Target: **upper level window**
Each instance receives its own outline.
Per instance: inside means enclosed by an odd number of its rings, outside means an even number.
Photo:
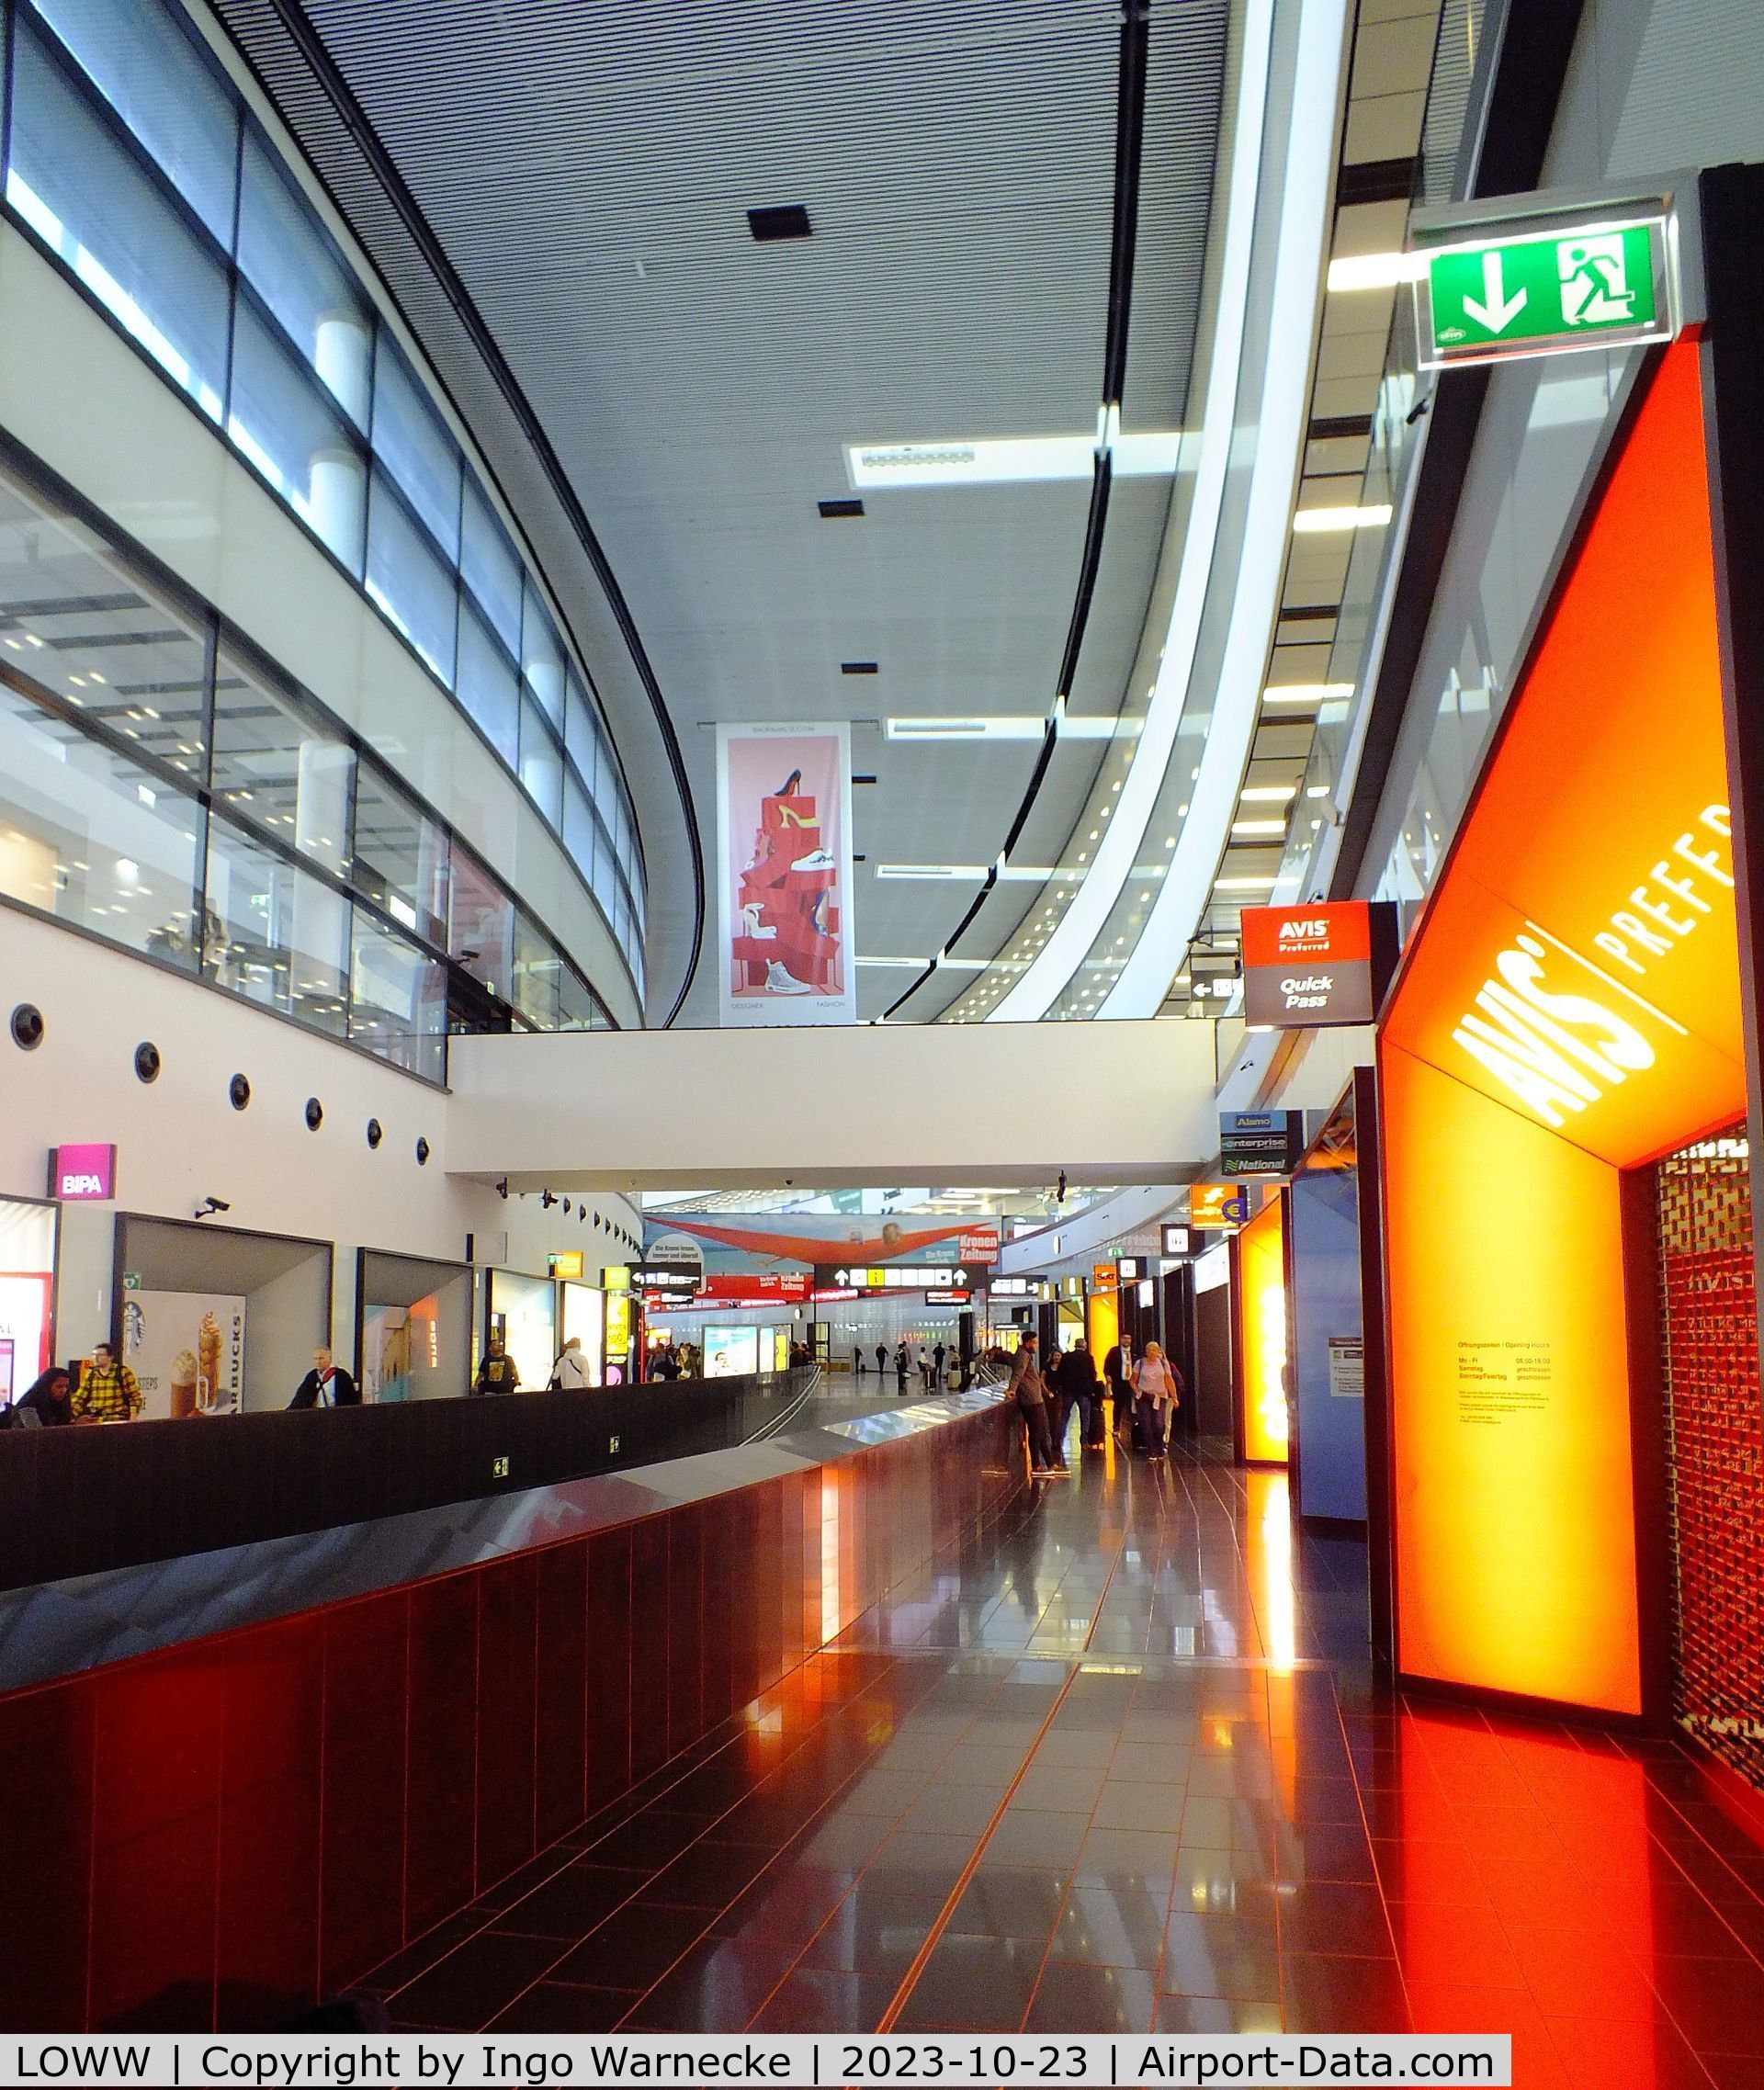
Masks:
[[[237,254],[243,274],[355,426],[366,432],[370,418],[374,356],[373,317],[342,259],[286,174],[253,132],[246,132]]]
[[[462,467],[458,451],[401,356],[383,341],[377,362],[374,388],[373,449],[450,563],[458,558]]]
[[[461,574],[489,624],[513,655],[520,651],[522,614],[522,572],[514,549],[469,471],[466,476],[461,554]]]
[[[37,32],[21,17],[15,26],[14,85],[6,200],[207,416],[219,421],[225,389],[230,296],[225,270],[169,199],[68,82]]]
[[[353,575],[361,575],[368,476],[366,461],[342,413],[268,326],[242,302],[236,320],[232,387],[228,429],[232,440]]]
[[[232,243],[239,113],[235,103],[209,61],[156,9],[142,7],[138,0],[36,0],[37,10],[215,239],[226,249]]]
[[[339,876],[346,872],[355,756],[334,729],[265,683],[223,648],[217,657],[214,702],[212,788],[217,803],[242,820],[259,827]]]
[[[437,558],[426,537],[412,520],[378,470],[373,479],[367,578],[368,592],[442,682],[450,688],[454,685],[458,597],[452,578]]]

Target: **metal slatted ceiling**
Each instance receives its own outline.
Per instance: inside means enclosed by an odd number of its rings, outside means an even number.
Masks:
[[[815,497],[845,491],[841,445],[846,440],[1079,432],[1094,421],[1105,327],[1119,15],[1112,0],[698,0],[680,11],[565,0],[308,0],[308,11],[496,335],[605,544],[672,707],[708,843],[715,834],[705,718],[1042,710],[1051,697],[1078,572],[1086,489],[1063,486],[878,494],[861,524],[821,524]],[[1224,0],[1185,0],[1155,12],[1129,386],[1147,424],[1176,424],[1184,399],[1209,202],[1225,33]],[[525,516],[543,511],[535,541],[598,669],[609,632],[580,557],[559,552],[563,524],[462,332],[262,0],[217,0],[424,334]],[[860,793],[856,842],[866,853],[987,861],[1002,842],[1026,769],[995,745],[945,747],[928,783],[922,751],[869,735],[880,784]],[[1086,709],[1105,709],[1136,638],[1165,504],[1140,486],[1113,521],[1081,676]],[[632,677],[602,676],[649,836],[652,914],[678,932],[683,864],[665,844],[667,792]],[[748,207],[804,202],[816,236],[763,246],[748,235]],[[945,888],[904,886],[918,928],[903,949],[933,948],[953,924]],[[836,665],[851,656],[879,660],[881,678],[842,684]],[[1067,826],[1085,786],[1075,775],[1063,791]],[[882,947],[860,917],[857,949]]]

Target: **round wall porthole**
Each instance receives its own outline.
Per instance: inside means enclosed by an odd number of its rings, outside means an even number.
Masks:
[[[415,1157],[419,1166],[425,1166],[430,1157],[431,1150],[429,1143],[425,1137],[419,1136],[415,1146]]]
[[[144,1040],[135,1049],[133,1059],[134,1070],[138,1079],[144,1084],[150,1084],[158,1078],[162,1066],[161,1053],[155,1044]]]
[[[380,1121],[376,1117],[368,1119],[366,1130],[367,1142],[371,1149],[377,1149],[383,1140],[383,1128]]]
[[[323,1118],[323,1110],[320,1100],[315,1097],[310,1097],[307,1101],[304,1111],[304,1119],[309,1130],[315,1131],[319,1129]]]
[[[26,1002],[17,1005],[10,1014],[10,1032],[15,1044],[22,1050],[34,1050],[41,1044],[46,1025],[40,1011],[36,1005]]]
[[[228,1088],[228,1098],[234,1111],[243,1111],[249,1105],[252,1091],[249,1080],[243,1073],[236,1073],[230,1078]]]

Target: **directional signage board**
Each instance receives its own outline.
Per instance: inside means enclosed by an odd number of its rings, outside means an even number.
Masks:
[[[1421,367],[1433,368],[1670,338],[1674,329],[1665,220],[1656,216],[1512,232],[1510,216],[1480,236],[1472,227],[1419,229],[1419,254],[1416,287]]]
[[[1221,1113],[1221,1174],[1227,1178],[1278,1177],[1292,1174],[1304,1146],[1302,1112],[1251,1113],[1229,1112]]]

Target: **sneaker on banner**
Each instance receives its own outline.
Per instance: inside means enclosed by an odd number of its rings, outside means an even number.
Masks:
[[[823,848],[815,851],[793,863],[792,869],[798,872],[823,873],[836,869],[835,861],[830,853]]]
[[[792,976],[782,963],[775,960],[768,964],[765,991],[769,993],[790,995],[813,993],[813,988]]]

